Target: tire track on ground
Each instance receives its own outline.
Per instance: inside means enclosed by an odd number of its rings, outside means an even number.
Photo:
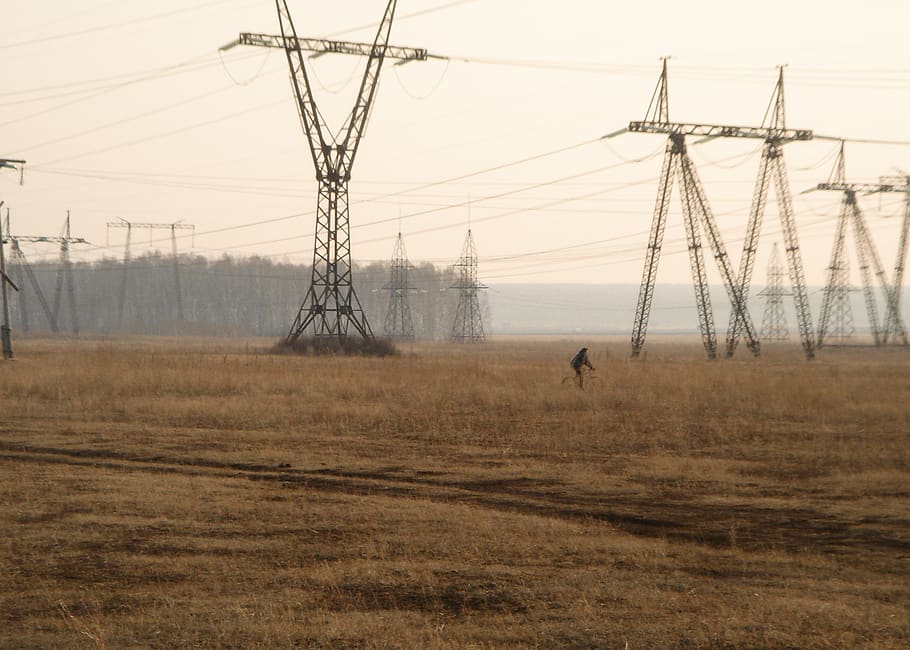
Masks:
[[[525,477],[493,479],[460,479],[399,467],[370,471],[335,468],[302,469],[281,465],[230,462],[196,457],[178,457],[155,454],[142,455],[108,450],[46,447],[0,442],[0,460],[15,462],[50,463],[96,467],[118,471],[138,471],[192,476],[274,482],[288,489],[306,489],[369,496],[424,499],[445,503],[455,503],[537,516],[608,523],[620,531],[639,536],[675,539],[718,547],[736,546],[745,549],[807,550],[840,555],[879,554],[897,570],[910,574],[910,563],[902,561],[900,569],[892,563],[897,559],[910,559],[910,527],[906,521],[848,521],[811,508],[775,508],[756,505],[705,504],[697,501],[697,497],[668,499],[647,495],[580,495],[561,488],[558,481],[543,482]]]

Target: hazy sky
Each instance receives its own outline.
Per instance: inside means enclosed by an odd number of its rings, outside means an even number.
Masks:
[[[910,141],[910,67],[906,62],[910,2],[613,2],[598,0],[400,0],[392,33],[393,44],[421,47],[450,59],[383,67],[380,89],[350,182],[354,260],[389,259],[400,222],[411,261],[453,262],[460,252],[469,218],[481,260],[480,277],[487,282],[639,282],[665,141],[661,136],[626,134],[604,143],[597,139],[643,117],[659,74],[660,57],[670,55],[670,119],[738,125],[760,125],[776,79],[776,65],[786,64],[787,125],[834,137]],[[281,51],[238,46],[219,57],[218,48],[244,31],[278,33],[275,3],[269,0],[103,0],[20,2],[1,0],[0,156],[27,159],[24,186],[10,169],[0,172],[0,197],[11,210],[14,235],[57,235],[69,209],[74,233],[93,243],[73,248],[76,260],[123,255],[124,231],[105,227],[119,217],[133,222],[194,223],[196,236],[179,240],[180,249],[210,256],[255,254],[296,261],[311,261],[316,182]],[[785,147],[807,279],[822,284],[841,196],[835,193],[798,194],[828,177],[837,143],[820,140]],[[734,263],[738,260],[762,142],[739,140],[690,146]],[[371,40],[386,0],[289,1],[299,35]],[[335,128],[348,116],[365,62],[342,54],[307,60],[321,112]],[[849,178],[863,181],[910,166],[910,147],[855,142],[846,145]],[[893,268],[903,196],[887,195],[861,199],[886,268]],[[674,196],[658,282],[690,282],[679,203]],[[776,202],[771,195],[754,280],[763,285],[768,254],[780,230]],[[135,231],[133,253],[171,246],[166,231]],[[34,258],[54,252],[40,246],[26,249]]]

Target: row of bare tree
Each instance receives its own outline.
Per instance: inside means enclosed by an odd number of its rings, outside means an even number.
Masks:
[[[122,260],[109,259],[71,264],[68,268],[56,261],[43,261],[25,266],[12,264],[9,270],[22,291],[13,294],[11,304],[12,328],[20,334],[49,332],[115,334],[250,336],[283,336],[290,326],[310,281],[310,267],[257,257],[239,259],[226,256],[216,260],[186,255],[177,258],[150,252],[125,264]],[[411,268],[409,302],[416,338],[439,339],[450,336],[459,292],[447,289],[456,282],[453,270],[426,263]],[[375,262],[354,268],[354,287],[375,334],[381,336],[389,300],[390,263]]]

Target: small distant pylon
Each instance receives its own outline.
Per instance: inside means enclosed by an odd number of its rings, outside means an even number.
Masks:
[[[766,301],[760,337],[762,341],[773,342],[785,341],[789,339],[789,332],[785,315],[783,298],[793,293],[784,289],[784,269],[780,262],[776,241],[773,246],[767,270],[766,288],[757,294],[764,297]]]
[[[478,259],[471,230],[469,228],[463,247],[461,256],[455,266],[459,273],[459,280],[449,288],[459,289],[459,298],[451,337],[453,341],[461,343],[482,343],[485,339],[481,313],[477,291],[488,288],[478,282]]]
[[[834,284],[831,290],[831,315],[828,327],[827,338],[829,342],[840,343],[845,343],[854,337],[855,329],[850,301],[850,294],[852,290],[849,283],[849,260],[845,255],[834,272]]]
[[[409,271],[413,268],[408,261],[401,232],[399,232],[396,242],[391,263],[390,282],[383,288],[390,291],[390,299],[383,330],[383,335],[391,338],[414,339],[414,331],[408,298],[409,294],[416,289],[409,284]]]

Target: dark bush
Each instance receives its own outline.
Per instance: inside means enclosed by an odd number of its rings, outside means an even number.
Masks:
[[[377,356],[381,357],[398,355],[399,351],[391,340],[383,338],[364,338],[359,336],[337,337],[322,337],[308,336],[298,338],[290,342],[285,339],[279,341],[272,347],[272,352],[276,354],[323,355],[348,355]]]

